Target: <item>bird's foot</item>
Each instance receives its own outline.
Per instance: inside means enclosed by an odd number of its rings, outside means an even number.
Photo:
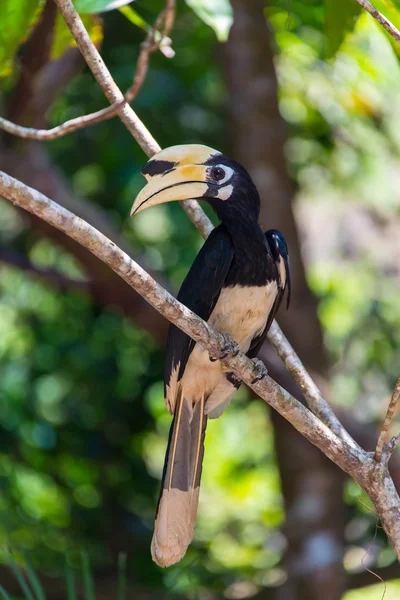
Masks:
[[[210,356],[210,361],[213,362],[226,358],[228,355],[233,357],[238,354],[240,350],[239,346],[235,340],[226,332],[222,332],[221,335],[223,339],[223,345],[220,352],[218,356]]]
[[[254,364],[256,375],[252,381],[250,383],[254,384],[266,377],[268,375],[268,371],[265,365],[260,359],[256,358],[252,359],[253,365]]]

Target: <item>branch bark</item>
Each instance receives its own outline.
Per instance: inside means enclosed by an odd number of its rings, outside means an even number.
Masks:
[[[256,382],[257,370],[253,362],[242,352],[235,356],[228,356],[222,360],[224,365],[286,419],[313,444],[344,471],[353,477],[370,497],[375,506],[378,515],[399,559],[400,559],[400,500],[388,470],[386,460],[376,463],[374,456],[348,444],[337,436],[312,413],[268,376]],[[0,194],[14,204],[36,215],[84,246],[104,262],[137,291],[160,313],[204,347],[215,357],[223,352],[224,341],[221,335],[211,329],[209,325],[173,297],[134,261],[111,241],[86,222],[40,193],[6,174],[0,170]]]
[[[376,448],[375,455],[376,460],[379,462],[381,461],[385,443],[390,425],[394,416],[395,412],[400,396],[400,378],[399,378],[394,389],[387,411],[380,435],[379,436]],[[398,442],[397,439],[397,435],[389,442],[391,451],[395,451],[394,450]]]
[[[142,45],[137,62],[135,75],[132,84],[126,92],[123,100],[114,103],[110,106],[90,114],[77,117],[50,129],[38,129],[20,125],[0,116],[0,128],[11,135],[26,139],[41,141],[49,141],[63,136],[79,129],[84,128],[114,117],[125,104],[133,101],[140,92],[147,74],[150,55],[158,49],[167,37],[173,24],[174,16],[175,0],[168,0],[165,8],[157,18],[154,25],[149,31],[145,40]],[[54,19],[56,8],[53,0],[48,0],[44,10],[44,16],[50,10],[54,11]],[[164,21],[164,31],[159,35],[158,29]],[[28,48],[28,55],[36,56],[36,52],[29,52]],[[28,45],[35,47],[33,38]],[[33,33],[40,32],[40,26]],[[158,33],[158,41],[156,39]]]
[[[393,38],[396,42],[400,43],[400,31],[381,13],[375,8],[369,0],[356,0],[369,14],[378,21]]]

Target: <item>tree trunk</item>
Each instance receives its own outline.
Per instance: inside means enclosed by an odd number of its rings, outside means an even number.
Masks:
[[[264,229],[277,228],[284,233],[289,247],[292,276],[292,303],[289,311],[281,310],[278,320],[296,350],[308,368],[321,379],[327,372],[327,363],[323,345],[322,334],[316,311],[316,300],[307,286],[297,230],[292,209],[295,186],[286,173],[284,152],[285,126],[278,109],[276,77],[270,35],[264,15],[265,0],[230,0],[234,10],[234,22],[229,39],[224,49],[224,63],[229,93],[230,127],[232,155],[246,166],[256,183],[261,195],[261,223]],[[339,600],[345,588],[345,579],[342,565],[344,520],[342,495],[344,475],[274,411],[271,416],[274,428],[277,459],[280,471],[286,514],[285,533],[289,542],[285,562],[289,578],[277,594],[280,600]],[[266,359],[272,376],[289,390],[288,376],[282,370],[271,348],[264,344],[261,357]],[[298,389],[292,390],[298,398],[302,396]]]

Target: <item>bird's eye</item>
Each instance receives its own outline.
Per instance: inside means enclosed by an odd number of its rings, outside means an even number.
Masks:
[[[212,169],[211,174],[214,180],[219,181],[220,181],[225,178],[226,172],[225,174],[225,170],[221,167],[217,166]]]

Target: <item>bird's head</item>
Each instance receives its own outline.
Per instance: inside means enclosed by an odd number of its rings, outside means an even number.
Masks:
[[[141,171],[147,181],[147,185],[139,193],[132,207],[131,216],[153,206],[176,200],[180,201],[190,199],[204,200],[210,203],[221,220],[225,221],[230,217],[238,218],[246,216],[257,221],[259,213],[259,196],[256,188],[247,171],[238,163],[224,156],[221,152],[206,146],[195,144],[174,146],[165,149],[153,156]]]

